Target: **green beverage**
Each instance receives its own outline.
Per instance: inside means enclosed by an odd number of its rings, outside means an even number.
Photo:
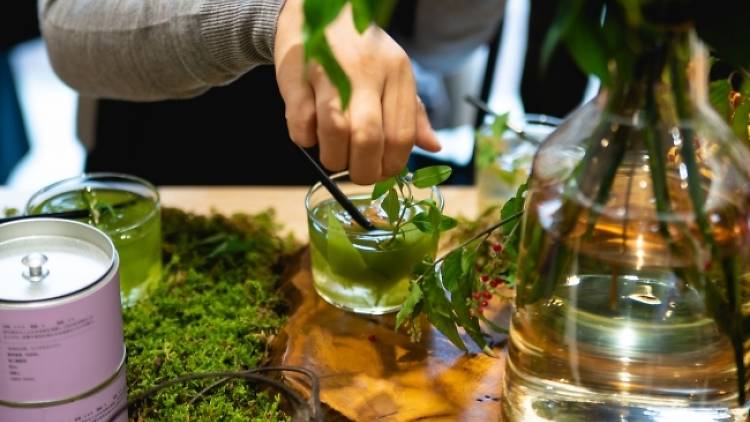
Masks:
[[[385,225],[382,230],[368,232],[357,225],[335,200],[329,199],[316,206],[309,214],[310,247],[315,288],[324,299],[335,306],[361,313],[380,314],[398,310],[408,294],[409,282],[413,270],[421,261],[434,259],[438,238],[434,234],[421,232],[411,223],[404,225],[402,233],[394,237]],[[368,196],[350,198],[359,209],[369,216],[381,211],[375,211]],[[339,224],[331,230],[333,220]]]
[[[377,315],[398,311],[409,294],[409,285],[415,270],[421,269],[421,263],[433,261],[437,250],[439,231],[425,229],[419,217],[442,210],[443,198],[436,186],[418,187],[411,183],[411,176],[401,179],[399,187],[391,188],[393,196],[375,194],[372,186],[358,186],[348,182],[348,174],[344,172],[331,177],[347,197],[377,229],[368,232],[355,222],[351,217],[320,183],[312,187],[305,199],[308,221],[313,280],[316,291],[327,302],[335,306],[355,313]],[[402,194],[397,196],[394,189],[400,189]]]
[[[485,125],[477,132],[475,154],[475,179],[478,195],[478,203],[480,212],[490,207],[501,205],[514,196],[519,186],[523,184],[528,179],[534,155],[539,145],[522,138],[512,131],[506,130],[504,123],[498,127],[494,124],[489,126]],[[553,130],[559,122],[556,118],[550,116],[529,114],[525,118],[523,130],[528,136],[541,141]]]
[[[80,221],[96,226],[110,236],[120,256],[120,281],[123,303],[127,304],[137,300],[149,283],[158,281],[161,274],[161,228],[159,199],[154,187],[142,180],[122,175],[101,175],[93,174],[56,183],[34,195],[27,205],[27,214],[37,214],[86,209],[91,210],[89,217],[84,217]]]

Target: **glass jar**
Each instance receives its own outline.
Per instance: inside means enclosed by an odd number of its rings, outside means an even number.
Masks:
[[[91,173],[53,183],[32,195],[25,207],[26,214],[36,214],[87,209],[91,210],[90,215],[80,221],[96,226],[110,236],[118,252],[120,259],[120,282],[123,304],[128,304],[138,299],[148,285],[159,280],[161,273],[161,222],[160,201],[158,192],[152,184],[140,178],[130,175],[114,173]]]
[[[748,417],[746,356],[749,348],[744,334],[750,321],[750,237],[748,227],[750,188],[750,154],[707,103],[706,58],[691,31],[670,31],[667,44],[649,51],[636,62],[634,77],[619,80],[565,120],[545,141],[534,159],[522,228],[516,301],[512,319],[502,407],[505,420],[594,421],[744,421]]]
[[[523,138],[515,131],[502,129],[506,125],[497,121],[503,117],[498,117],[490,123],[482,126],[477,134],[475,153],[475,176],[479,208],[480,212],[494,206],[499,206],[515,195],[518,188],[528,179],[533,158],[541,141],[547,137],[561,121],[557,118],[539,114],[528,114],[524,116],[523,126],[516,129],[524,132],[528,136]]]
[[[436,253],[438,241],[438,234],[421,232],[413,223],[404,224],[395,238],[391,230],[382,229],[366,231],[356,224],[347,213],[321,184],[317,183],[309,191],[305,199],[308,221],[314,287],[321,298],[334,306],[355,313],[377,315],[398,311],[406,299],[413,270],[424,261],[432,261]],[[348,172],[335,174],[332,179],[363,214],[376,223],[388,219],[378,201],[371,199],[372,186],[360,186],[349,183]],[[407,183],[415,201],[432,200],[441,211],[443,207],[443,198],[438,187],[421,189]],[[405,210],[405,219],[420,211],[419,206]],[[334,229],[330,230],[331,218],[337,223]],[[400,207],[403,212],[403,200]]]

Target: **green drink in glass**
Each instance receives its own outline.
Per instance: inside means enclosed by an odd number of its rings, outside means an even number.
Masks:
[[[363,314],[379,315],[399,310],[407,296],[412,273],[421,262],[433,260],[437,249],[438,234],[421,232],[413,223],[405,223],[395,236],[379,201],[370,199],[372,188],[345,183],[348,179],[348,173],[339,173],[332,178],[347,196],[379,229],[368,232],[355,223],[351,218],[320,184],[313,186],[306,198],[313,278],[316,291],[327,302],[342,309]],[[421,189],[408,186],[416,200],[431,199],[441,209],[444,200],[436,187]],[[423,210],[419,205],[403,210],[405,214],[416,214]],[[404,221],[408,221],[410,215],[405,215]]]
[[[475,178],[478,195],[479,209],[483,211],[490,207],[501,205],[514,196],[519,186],[528,180],[534,155],[539,145],[520,137],[512,131],[506,129],[505,122],[496,120],[491,124],[485,125],[477,132],[475,154]],[[530,136],[541,141],[555,129],[560,122],[557,118],[545,115],[527,114],[524,120],[524,125],[521,129]]]
[[[128,305],[139,298],[148,284],[159,280],[161,273],[161,221],[159,195],[155,187],[145,180],[129,175],[109,173],[92,173],[58,182],[46,187],[34,194],[28,202],[26,208],[26,214],[37,214],[86,209],[91,211],[89,216],[80,220],[97,227],[109,235],[115,245],[120,257],[120,282],[123,304]]]

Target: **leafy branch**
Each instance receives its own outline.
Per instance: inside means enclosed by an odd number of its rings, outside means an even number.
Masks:
[[[563,0],[557,2],[558,11],[542,47],[541,66],[545,68],[556,48],[563,43],[579,67],[585,72],[597,76],[605,86],[611,86],[617,78],[624,80],[631,79],[635,73],[636,59],[646,53],[651,46],[664,41],[665,28],[694,27],[698,36],[709,46],[715,56],[738,68],[750,69],[750,31],[738,30],[745,27],[747,18],[750,14],[750,2],[725,0],[710,1],[685,0]]]
[[[387,24],[397,0],[304,0],[303,9],[304,16],[303,35],[304,50],[306,60],[315,60],[321,65],[329,78],[339,92],[342,108],[346,109],[351,98],[352,86],[348,77],[334,55],[325,33],[325,29],[336,19],[347,4],[351,4],[354,25],[359,33],[363,33],[370,25],[375,24],[382,26]]]
[[[503,141],[503,136],[507,128],[509,113],[506,112],[497,116],[493,121],[489,129],[489,133],[485,133],[481,130],[476,132],[476,146],[477,150],[476,159],[476,165],[480,170],[490,167],[495,161],[499,154],[506,152],[507,146]]]
[[[502,207],[499,221],[481,230],[435,261],[424,265],[415,272],[415,279],[411,282],[409,294],[396,319],[396,327],[406,326],[413,339],[419,339],[420,333],[418,319],[421,314],[425,314],[428,320],[457,347],[466,352],[466,346],[457,331],[462,328],[476,345],[486,353],[493,355],[480,324],[480,320],[495,332],[506,333],[506,329],[495,324],[483,315],[493,297],[500,296],[502,287],[514,285],[520,232],[519,227],[522,214],[526,185],[522,185],[514,196]],[[487,240],[494,232],[499,232],[502,240],[488,244]],[[486,259],[481,259],[483,247],[486,252]]]
[[[709,88],[709,100],[714,108],[730,126],[737,137],[744,142],[746,146],[750,147],[750,72],[742,70],[737,70],[724,79],[719,79],[711,82]],[[742,82],[735,83],[738,78]]]
[[[404,227],[411,222],[420,232],[436,234],[452,229],[457,225],[457,221],[446,215],[442,215],[442,211],[434,201],[430,199],[415,201],[410,185],[422,189],[439,185],[449,178],[452,172],[449,166],[439,165],[418,169],[410,176],[405,168],[399,175],[384,180],[375,184],[371,197],[372,201],[382,200],[381,207],[385,212],[388,219],[388,224],[375,222],[375,224],[392,232],[391,241],[404,234]]]

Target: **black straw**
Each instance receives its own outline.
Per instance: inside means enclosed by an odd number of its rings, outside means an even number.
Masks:
[[[326,172],[321,168],[313,157],[302,147],[297,145],[299,149],[312,165],[316,172],[318,179],[326,188],[334,198],[348,213],[359,225],[369,231],[376,230],[376,228],[356,207],[336,185],[330,178]]]
[[[488,104],[481,100],[475,97],[467,94],[464,98],[466,101],[477,108],[494,117],[498,117],[500,115],[491,109]],[[506,128],[517,135],[520,138],[535,144],[541,144],[541,141],[531,136],[523,130],[515,127],[508,123],[506,123]]]

